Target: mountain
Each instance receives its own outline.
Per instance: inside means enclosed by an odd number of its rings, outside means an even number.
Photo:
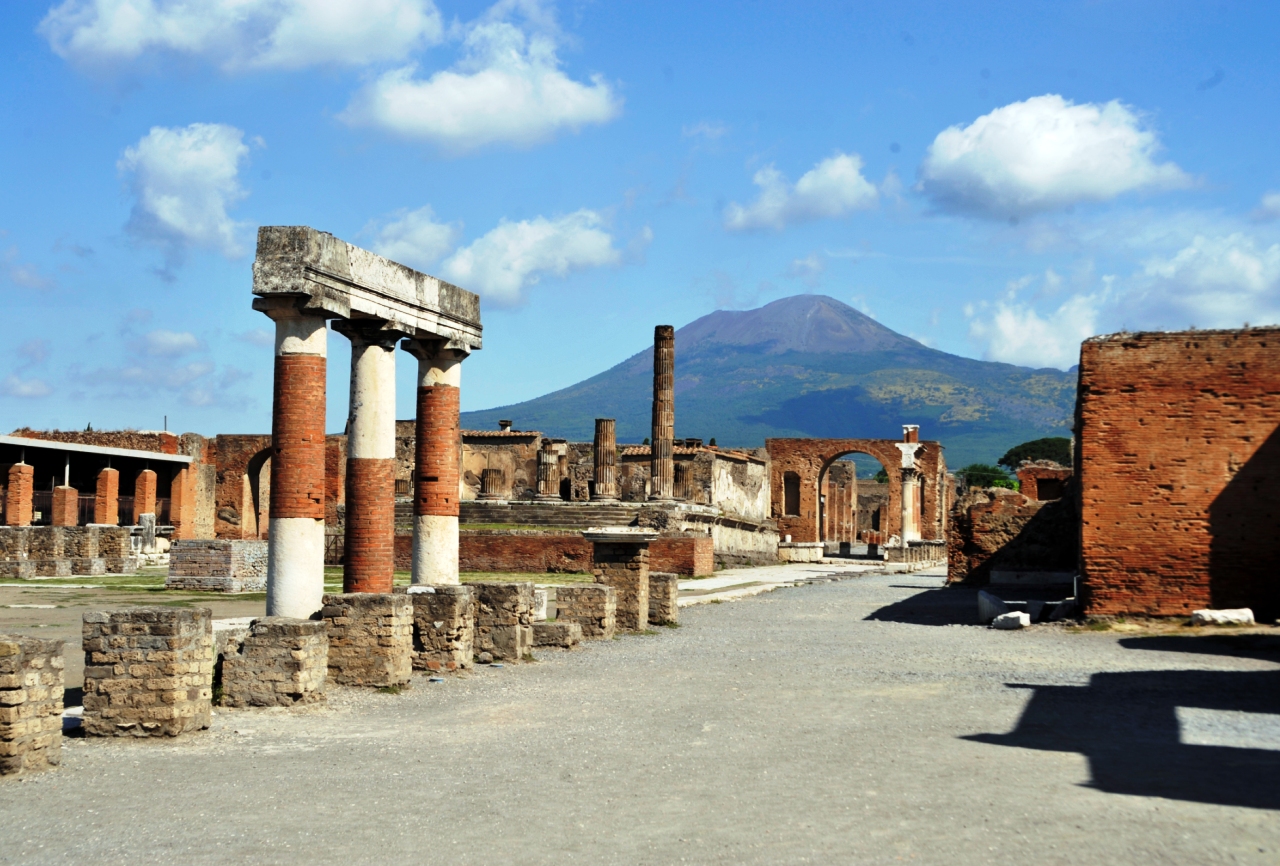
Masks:
[[[797,295],[748,311],[716,311],[676,330],[676,436],[715,438],[720,446],[758,447],[766,437],[900,438],[902,423],[920,424],[922,438],[941,440],[952,469],[975,462],[993,463],[1014,444],[1051,435],[1069,435],[1077,375],[1053,369],[1034,369],[964,358],[933,349],[897,333],[843,303],[822,295]],[[512,418],[516,427],[583,442],[592,439],[595,417],[616,417],[619,441],[638,442],[650,434],[652,387],[652,347],[576,385],[522,403],[463,414],[462,423],[466,429],[496,429],[498,418]]]

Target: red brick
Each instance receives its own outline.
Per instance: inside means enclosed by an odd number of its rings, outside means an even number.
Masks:
[[[392,593],[395,562],[395,516],[394,487],[395,459],[348,459],[346,478],[346,516],[344,546],[344,593]]]
[[[282,355],[275,358],[271,475],[271,513],[273,517],[325,519],[325,378],[326,362],[323,357],[311,355]]]

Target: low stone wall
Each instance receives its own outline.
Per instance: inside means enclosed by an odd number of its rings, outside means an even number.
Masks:
[[[130,528],[102,525],[79,526],[59,526],[0,527],[0,577],[15,578],[28,578],[36,576],[58,576],[120,574],[135,574],[139,565],[137,557],[131,553]]]
[[[648,623],[654,625],[670,625],[678,623],[678,588],[679,574],[649,571],[649,590]]]
[[[576,622],[566,621],[558,622],[538,622],[533,625],[533,640],[535,646],[566,649],[570,649],[580,644],[583,638],[582,627]]]
[[[413,605],[408,595],[402,594],[324,594],[320,615],[328,629],[328,677],[335,683],[342,685],[381,687],[402,687],[409,684],[412,668]]]
[[[459,533],[459,567],[462,572],[559,573],[591,573],[591,546],[578,531],[550,530],[463,530]],[[650,563],[664,571],[691,576],[708,576],[713,574],[717,555],[714,540],[707,535],[677,537],[662,537],[651,543]],[[396,568],[409,571],[412,561],[412,535],[400,534],[395,539]],[[769,552],[769,561],[776,560],[776,554]]]
[[[993,570],[1016,572],[1072,572],[1076,571],[1079,529],[1074,492],[1069,486],[1063,498],[1047,501],[1033,500],[1013,490],[971,488],[957,502],[950,516],[947,542],[948,582],[984,585],[990,582]]]
[[[412,667],[419,670],[450,671],[468,667],[472,664],[475,652],[476,599],[474,587],[466,585],[414,588],[428,590],[409,593],[413,608],[413,638]]]
[[[784,542],[777,545],[778,559],[783,562],[821,562],[825,552],[823,542]]]
[[[882,549],[884,553],[886,562],[899,563],[941,563],[947,559],[947,546],[945,542],[939,541],[922,541],[909,541],[906,546],[887,546]]]
[[[214,653],[211,610],[207,608],[134,607],[107,612],[86,612],[83,617],[83,647],[85,654],[84,729],[90,736],[126,736],[141,737],[172,736],[210,727]]]
[[[708,536],[694,536],[690,537],[659,537],[649,543],[649,563],[651,569],[657,569],[663,572],[698,577],[714,575],[716,555],[714,538]]]
[[[733,522],[722,521],[711,524],[715,562],[723,567],[776,564],[778,560],[778,548],[780,536],[775,526],[753,526],[744,522]],[[664,565],[661,568],[665,571],[677,571]]]
[[[328,662],[328,639],[324,622],[280,617],[265,617],[254,621],[241,644],[239,652],[225,654],[222,660],[222,704],[231,707],[266,706],[291,706],[324,701]]]
[[[261,591],[266,589],[268,541],[263,540],[178,540],[170,548],[169,571],[164,585],[168,589],[229,592]]]
[[[616,632],[617,593],[612,586],[596,585],[583,585],[561,586],[556,588],[556,622],[568,621],[577,623],[581,628],[583,637],[589,639],[612,639]]]
[[[648,625],[649,591],[648,577],[649,573],[648,544],[638,545],[632,542],[619,543],[596,541],[594,545],[593,574],[597,583],[611,586],[616,592],[616,617],[618,630],[643,631]]]
[[[64,641],[39,639],[20,636],[0,635],[0,775],[13,775],[58,765],[61,753],[64,682]]]
[[[534,588],[531,583],[470,583],[476,594],[475,640],[474,647],[476,654],[487,652],[495,659],[518,661],[531,651],[533,644],[533,620]]]

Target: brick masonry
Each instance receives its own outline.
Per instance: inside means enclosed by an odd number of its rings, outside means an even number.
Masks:
[[[417,405],[415,493],[415,515],[458,516],[460,497],[460,390],[447,384],[429,387],[419,387]]]
[[[556,620],[560,622],[567,621],[579,624],[585,639],[612,639],[616,632],[616,616],[617,594],[612,586],[597,585],[582,585],[562,586],[556,587]]]
[[[326,360],[322,356],[296,354],[275,356],[271,469],[271,516],[283,518],[325,519],[325,468],[326,464],[324,423],[325,413]]]
[[[1198,608],[1251,607],[1261,621],[1280,616],[1280,453],[1280,328],[1257,328],[1248,330],[1123,334],[1090,339],[1082,345],[1076,416],[1078,490],[1081,498],[1081,573],[1086,613],[1183,616]]]
[[[478,582],[470,584],[476,594],[476,609],[474,649],[476,653],[489,652],[495,660],[519,661],[533,648],[533,622],[534,586],[527,582],[500,583]]]
[[[460,570],[464,572],[559,573],[592,573],[592,546],[578,531],[500,530],[464,530],[460,532]],[[714,573],[714,540],[708,536],[663,537],[650,542],[650,564],[652,568],[688,576],[707,576]],[[399,534],[396,538],[396,568],[406,571],[411,567],[412,537]]]
[[[21,527],[29,526],[33,518],[34,469],[30,464],[15,464],[10,467],[8,474],[8,483],[5,500],[5,523],[9,526]]]
[[[0,635],[0,775],[13,775],[59,765],[61,752],[64,681],[64,641],[39,639],[13,635]]]
[[[95,491],[94,514],[94,522],[98,524],[117,525],[119,520],[118,506],[119,486],[119,471],[112,468],[103,468],[97,478]]]
[[[1021,494],[1033,500],[1049,500],[1061,498],[1072,475],[1072,470],[1047,461],[1021,464],[1016,473]]]
[[[395,459],[349,459],[347,468],[344,549],[344,592],[387,593],[392,592],[395,564]]]
[[[949,524],[946,554],[948,562],[948,582],[981,585],[989,584],[992,571],[1073,572],[1076,567],[1078,544],[1078,523],[1074,496],[1069,493],[1066,497],[1050,501],[1038,501],[1013,490],[972,488],[956,502]]]
[[[672,573],[650,571],[648,578],[649,599],[648,612],[648,623],[655,625],[668,625],[678,623],[678,588],[679,575]]]
[[[266,616],[253,622],[237,653],[227,653],[222,660],[222,704],[232,707],[267,706],[292,706],[324,701],[328,662],[328,640],[325,622]]]
[[[218,540],[182,540],[172,543],[168,573],[165,583],[166,589],[180,589],[196,591],[253,592],[265,590],[268,559],[267,541],[222,539]]]
[[[153,470],[145,469],[139,472],[135,478],[133,516],[133,521],[135,525],[140,523],[141,514],[154,514],[156,509],[157,483],[157,475]]]
[[[53,495],[51,522],[52,526],[73,527],[79,524],[79,492],[75,488],[60,485],[54,488]]]
[[[86,612],[83,617],[83,648],[85,653],[84,728],[89,736],[172,737],[210,726],[214,651],[210,608],[133,607],[106,612]]]
[[[412,665],[413,606],[409,596],[402,594],[324,594],[320,614],[329,629],[328,674],[331,681],[341,685],[380,687],[407,686],[410,680]]]
[[[594,542],[593,571],[595,582],[613,587],[617,593],[616,606],[617,627],[621,630],[642,631],[647,628],[649,604],[649,554],[647,542]]]
[[[414,669],[436,671],[452,671],[468,667],[472,664],[475,652],[476,599],[473,586],[431,586],[432,591],[408,594],[413,606],[413,649],[412,664]]]

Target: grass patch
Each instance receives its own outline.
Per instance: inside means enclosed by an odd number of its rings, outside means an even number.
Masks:
[[[680,627],[680,624],[677,622],[668,622],[663,624],[665,628],[672,629],[676,629]]]
[[[647,628],[637,633],[643,636],[655,636],[659,634],[658,630],[652,629]]]
[[[392,685],[378,688],[377,690],[379,694],[397,695],[401,694],[403,688],[399,685]]]
[[[538,661],[535,657],[532,652],[526,652],[522,657],[522,661],[531,663]]]

